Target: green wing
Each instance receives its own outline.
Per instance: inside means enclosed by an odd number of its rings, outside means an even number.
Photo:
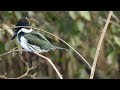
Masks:
[[[41,49],[48,50],[54,50],[55,48],[43,35],[37,32],[33,31],[29,34],[30,33],[24,34],[24,37],[29,41],[27,42],[33,45],[39,46]]]

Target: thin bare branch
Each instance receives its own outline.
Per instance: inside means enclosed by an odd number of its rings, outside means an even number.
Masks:
[[[0,78],[5,79],[7,79],[7,77],[2,75],[0,75]]]
[[[6,74],[7,74],[6,71],[4,75],[0,75],[0,78],[7,79]]]
[[[19,79],[21,78],[28,75],[29,71],[33,70],[34,68],[37,68],[32,66],[30,69],[27,63],[27,64],[21,55],[19,55],[20,57],[25,64],[27,68],[27,71],[24,74],[16,78],[8,78],[6,76],[0,75],[1,78],[5,78],[6,79],[7,78],[7,79]],[[34,54],[35,54],[47,60],[51,64],[55,71],[55,70],[59,77],[60,77],[60,79],[63,79],[59,72],[57,69],[50,59],[40,54],[38,54],[38,53],[34,52]],[[19,47],[16,47],[12,49],[6,53],[5,53],[1,55],[0,56],[6,55],[10,53],[12,53],[17,51],[27,51],[23,49],[14,50]],[[31,77],[34,77],[37,74],[31,75]],[[30,76],[30,75],[29,76]]]
[[[30,71],[36,68],[37,67],[33,67],[32,65],[31,69],[28,65],[28,63],[26,63],[22,56],[19,57],[23,59],[24,60],[22,60],[25,64],[27,68],[26,72],[20,76],[16,78],[9,78],[5,76],[7,74],[5,73],[4,75],[0,75],[0,78],[7,79],[20,79],[26,76],[31,76],[29,77],[35,78],[35,75],[38,73],[36,73],[32,75],[29,74]]]
[[[106,33],[110,20],[113,13],[113,11],[109,11],[109,14],[106,22],[104,27],[99,41],[98,44],[97,48],[94,59],[91,70],[90,79],[93,79],[96,67],[97,61],[100,51],[104,37]]]
[[[38,55],[38,56],[43,58],[48,61],[56,72],[60,79],[63,79],[62,76],[57,69],[50,59],[36,52],[33,53],[37,55]]]
[[[14,52],[27,51],[23,49],[16,50],[12,49],[11,50],[7,52],[0,55],[0,57]]]
[[[22,55],[19,55],[21,59],[24,63],[25,64],[27,69],[25,73],[20,76],[16,78],[15,77],[14,79],[18,79],[22,78],[26,76],[29,76],[33,78],[36,74],[35,72],[35,75],[30,75],[29,72],[37,67],[38,66],[33,67],[32,65],[31,69],[26,61],[25,63],[24,57],[23,59]],[[13,78],[7,78],[9,79],[13,79]]]

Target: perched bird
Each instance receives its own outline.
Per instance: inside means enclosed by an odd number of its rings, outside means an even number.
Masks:
[[[16,25],[17,26],[22,26],[20,27],[16,27],[15,29],[15,33],[11,40],[13,40],[16,36],[17,38],[17,39],[21,46],[26,50],[30,52],[39,52],[37,53],[47,52],[51,50],[59,49],[63,49],[68,50],[65,48],[63,48],[52,45],[41,33],[37,32],[34,30],[32,29],[34,28],[26,27],[24,26],[30,26],[31,24],[27,17],[23,17],[25,18],[20,19]]]

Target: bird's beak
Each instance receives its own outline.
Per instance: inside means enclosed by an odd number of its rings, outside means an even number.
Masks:
[[[17,36],[17,32],[16,30],[14,36],[10,39],[12,40]]]

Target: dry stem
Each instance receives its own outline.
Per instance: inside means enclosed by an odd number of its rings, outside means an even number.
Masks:
[[[50,59],[36,52],[33,53],[37,55],[38,55],[38,56],[43,58],[47,60],[51,65],[56,72],[60,79],[63,79],[62,76],[57,69]]]
[[[108,26],[112,15],[113,13],[113,11],[110,11],[106,22],[104,27],[99,41],[98,44],[97,48],[94,59],[91,70],[90,79],[93,79],[96,67],[97,61],[100,51],[103,40]]]

